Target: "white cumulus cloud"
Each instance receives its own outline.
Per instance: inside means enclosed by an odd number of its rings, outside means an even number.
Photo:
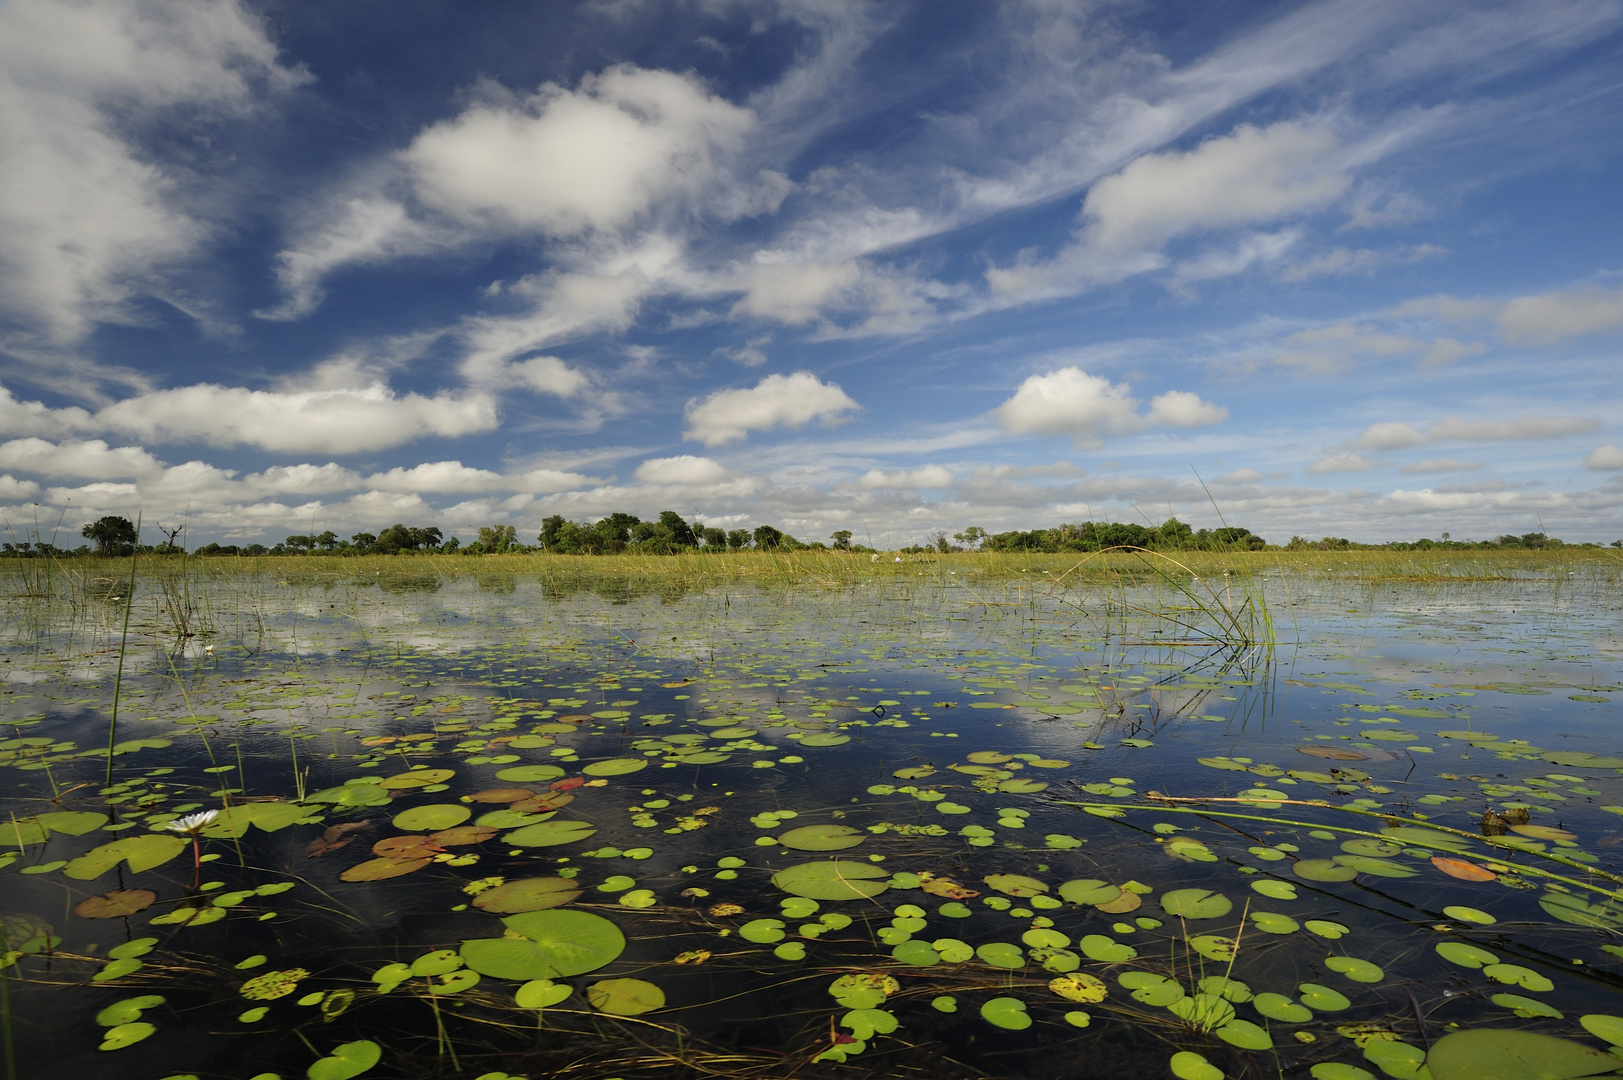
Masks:
[[[162,289],[160,271],[194,250],[210,235],[211,225],[190,209],[186,195],[187,170],[167,170],[133,141],[127,120],[183,110],[191,121],[241,114],[270,93],[302,82],[303,74],[281,66],[259,18],[235,0],[82,0],[70,4],[45,0],[11,0],[0,7],[0,144],[6,148],[0,190],[0,307],[45,341],[58,345],[79,341],[97,321],[126,319],[125,302],[135,293]]]
[[[246,444],[270,450],[348,453],[389,448],[426,435],[453,437],[491,430],[497,423],[495,400],[485,394],[398,395],[380,382],[367,387],[289,392],[256,390],[205,384],[151,392],[120,401],[97,412],[96,419],[103,426],[129,431],[154,441],[199,441],[224,446]]]
[[[692,455],[679,455],[671,457],[646,459],[634,471],[634,478],[644,483],[666,485],[704,485],[718,483],[727,479],[729,474],[727,469],[714,459],[708,457]]]
[[[1597,447],[1588,454],[1584,461],[1584,467],[1595,470],[1610,471],[1623,469],[1623,449],[1613,444],[1605,444]]]
[[[949,487],[955,482],[955,475],[951,470],[939,465],[928,465],[908,470],[871,470],[858,478],[858,485],[863,488],[873,490],[898,489],[937,489]]]
[[[1349,444],[1352,448],[1378,451],[1402,449],[1443,441],[1483,443],[1542,440],[1593,431],[1601,424],[1593,417],[1526,415],[1505,420],[1474,420],[1456,417],[1443,418],[1434,422],[1423,432],[1406,422],[1395,421],[1381,422],[1370,426]]]
[[[1222,422],[1228,415],[1227,409],[1204,401],[1192,392],[1170,391],[1153,399],[1148,415],[1141,415],[1128,383],[1115,384],[1072,365],[1047,374],[1029,376],[1017,389],[1014,395],[993,412],[1003,429],[1014,434],[1068,435],[1081,447],[1099,446],[1107,437],[1134,433],[1152,426],[1192,427]]]
[[[718,391],[697,402],[691,402],[686,410],[687,426],[683,436],[712,447],[745,438],[750,431],[770,429],[781,426],[799,428],[815,418],[834,423],[845,414],[861,407],[836,384],[823,382],[810,372],[802,371],[787,375],[770,375],[751,388]]]
[[[1322,475],[1336,473],[1362,471],[1372,468],[1375,462],[1356,453],[1339,453],[1312,463],[1305,471],[1310,475]]]

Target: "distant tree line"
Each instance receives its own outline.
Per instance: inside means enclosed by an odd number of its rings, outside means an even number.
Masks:
[[[425,553],[466,555],[544,553],[590,555],[627,553],[670,554],[681,552],[793,551],[818,549],[872,553],[874,549],[853,543],[851,530],[834,531],[827,542],[804,542],[770,525],[727,530],[667,510],[651,521],[618,511],[593,522],[575,522],[557,514],[544,519],[534,545],[520,543],[515,525],[482,526],[476,540],[465,545],[456,537],[445,538],[440,528],[394,524],[376,534],[360,531],[343,540],[332,531],[291,535],[273,546],[205,544],[192,553],[201,556],[242,555],[356,556]],[[974,525],[950,536],[942,530],[899,551],[909,554],[979,551],[1049,553],[1098,551],[1122,546],[1155,550],[1255,551],[1274,548],[1247,528],[1235,526],[1196,530],[1174,517],[1155,526],[1087,521],[1042,529],[990,533]],[[140,544],[138,526],[121,516],[106,516],[83,527],[82,536],[93,543],[69,549],[32,535],[31,541],[0,543],[0,558],[43,558],[183,554],[182,527],[155,526],[166,538],[163,544]],[[1370,544],[1326,536],[1316,541],[1293,535],[1283,550],[1441,550],[1595,548],[1597,543],[1570,544],[1541,532],[1501,535],[1489,540],[1453,540],[1446,531],[1440,538]],[[1623,549],[1623,540],[1613,540],[1610,546]]]

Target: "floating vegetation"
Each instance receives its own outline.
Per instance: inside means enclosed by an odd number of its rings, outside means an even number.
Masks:
[[[178,639],[139,574],[129,604],[88,605],[83,582],[13,590],[0,714],[0,937],[6,1030],[19,1077],[85,1067],[98,1075],[333,1080],[362,1076],[529,1077],[1145,1076],[1432,1080],[1593,1076],[1623,1068],[1622,757],[1613,757],[1620,653],[1606,566],[1549,594],[1538,581],[1389,587],[1244,567],[1244,587],[1211,568],[1106,559],[1015,564],[1001,577],[934,560],[851,569],[827,580],[693,581],[516,575],[507,583],[436,573],[432,590],[354,576],[221,577],[189,583],[200,615]],[[1296,644],[1266,648],[1275,593],[1289,596]],[[1371,650],[1370,642],[1446,644],[1405,667]]]

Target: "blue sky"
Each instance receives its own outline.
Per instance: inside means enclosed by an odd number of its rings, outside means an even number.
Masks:
[[[1614,0],[1503,2],[862,3],[828,0],[454,4],[6,0],[0,20],[0,511],[16,532],[115,513],[188,528],[193,543],[436,523],[449,534],[507,522],[532,537],[543,517],[676,510],[728,528],[770,522],[808,541],[845,527],[881,546],[978,525],[991,531],[1083,520],[1234,522],[1282,542],[1294,534],[1380,540],[1543,531],[1580,541],[1623,537],[1623,198],[1623,6]]]

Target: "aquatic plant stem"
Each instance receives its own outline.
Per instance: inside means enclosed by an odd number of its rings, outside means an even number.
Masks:
[[[137,540],[136,548],[132,550],[130,571],[124,598],[124,610],[113,697],[111,705],[104,785],[110,787],[113,781],[113,760],[116,738],[118,710],[120,702],[122,678],[125,661],[129,621],[134,602],[134,589],[139,545]],[[136,530],[139,538],[140,520],[139,515]]]

